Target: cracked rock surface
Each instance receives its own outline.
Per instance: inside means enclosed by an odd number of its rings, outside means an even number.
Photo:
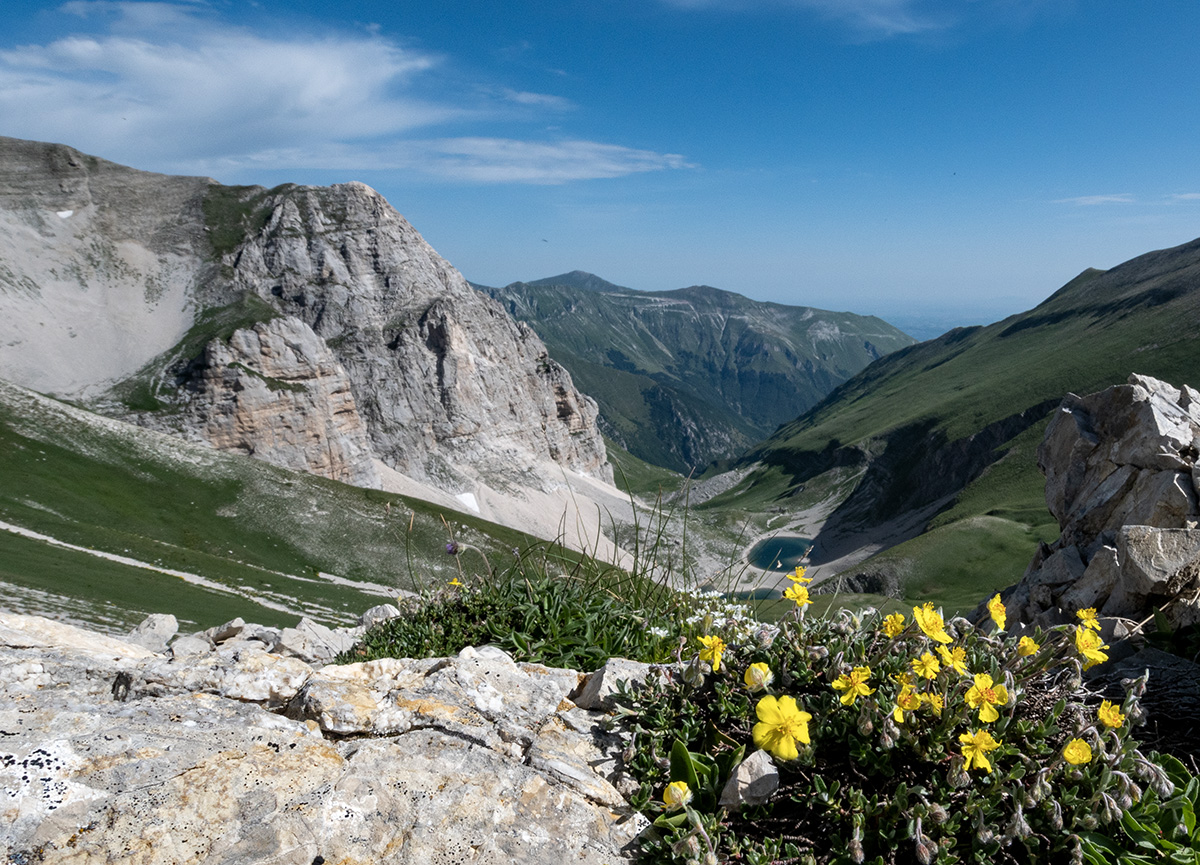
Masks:
[[[162,653],[35,617],[0,613],[0,853],[8,862],[267,863],[616,863],[631,860],[631,842],[647,823],[630,811],[620,791],[631,783],[621,772],[622,739],[604,728],[604,714],[576,706],[569,698],[584,678],[577,672],[516,663],[497,648],[467,649],[452,659],[393,659],[316,669],[297,659],[233,641],[199,658]]]

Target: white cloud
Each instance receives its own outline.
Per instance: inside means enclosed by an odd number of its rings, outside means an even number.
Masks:
[[[681,155],[660,153],[588,141],[533,142],[498,138],[452,138],[428,142],[423,162],[429,171],[451,179],[489,183],[512,182],[555,184],[575,180],[609,178],[656,170],[693,167]]]
[[[917,7],[925,5],[916,0],[660,0],[668,5],[683,9],[700,9],[711,8],[739,11],[767,6],[778,8],[796,8],[812,10],[824,17],[842,22],[864,35],[886,37],[913,34],[946,28],[953,21],[949,16],[923,11]]]
[[[1092,206],[1110,204],[1127,204],[1136,203],[1134,196],[1128,193],[1113,194],[1082,196],[1055,200],[1051,203],[1062,204],[1070,204],[1078,206]]]
[[[560,110],[567,110],[575,107],[571,101],[565,98],[553,95],[512,90],[506,88],[502,92],[505,99],[514,103],[522,105]]]
[[[549,94],[459,85],[451,96],[429,94],[446,90],[445,59],[427,51],[413,50],[379,35],[378,29],[328,34],[261,34],[225,23],[202,4],[148,2],[75,2],[61,8],[97,32],[73,33],[50,42],[0,50],[0,114],[6,135],[65,143],[91,153],[153,170],[235,176],[254,167],[374,168],[376,158],[435,176],[492,181],[505,176],[514,182],[560,182],[578,177],[609,177],[683,164],[675,157],[593,142],[550,144],[512,141],[503,146],[486,136],[489,123],[573,108],[571,101]],[[445,140],[475,143],[431,146],[431,131],[453,122],[484,133],[483,137]],[[549,163],[539,172],[532,157],[543,153]]]
[[[1174,194],[1169,196],[1170,200],[1175,202],[1184,201],[1195,201],[1200,200],[1200,193],[1182,193],[1180,194]]]

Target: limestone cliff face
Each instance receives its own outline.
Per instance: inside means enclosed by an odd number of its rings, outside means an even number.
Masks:
[[[549,358],[544,346],[528,327],[513,321],[498,303],[471,288],[379,194],[362,184],[352,183],[326,188],[294,187],[266,196],[258,204],[266,225],[224,258],[236,287],[252,292],[307,325],[328,343],[348,374],[375,452],[387,463],[413,476],[439,478],[452,466],[466,466],[486,476],[514,476],[547,459],[581,472],[611,479],[594,401],[577,392],[565,370]]]
[[[279,466],[301,470],[359,486],[376,487],[380,485],[365,427],[357,411],[348,376],[323,341],[304,323],[292,318],[281,318],[236,331],[227,343],[219,339],[209,343],[190,383],[196,393],[187,405],[188,427],[218,449],[244,452]]]
[[[287,185],[273,189],[223,187],[206,178],[179,178],[136,171],[57,145],[0,138],[0,377],[45,393],[90,400],[97,409],[278,463],[347,481],[377,485],[371,458],[455,492],[477,481],[549,489],[560,481],[557,465],[611,481],[594,402],[579,392],[532,332],[466,283],[377,192],[357,183],[321,188]]]
[[[0,377],[42,392],[74,397],[96,394],[119,379],[128,376],[179,341],[191,325],[197,307],[227,302],[209,295],[217,275],[201,207],[211,180],[137,172],[62,146],[0,137]]]

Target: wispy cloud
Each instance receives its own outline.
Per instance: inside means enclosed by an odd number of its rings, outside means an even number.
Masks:
[[[611,178],[642,172],[693,167],[681,155],[667,154],[587,141],[534,142],[495,138],[452,138],[428,142],[425,156],[422,160],[427,169],[451,179],[490,183],[509,182],[556,184],[574,180]]]
[[[6,135],[62,142],[99,155],[158,170],[235,175],[244,168],[306,166],[328,169],[375,167],[374,158],[432,176],[491,182],[543,183],[620,175],[687,165],[680,157],[589,141],[531,142],[488,137],[493,124],[538,120],[544,111],[568,111],[574,105],[564,97],[491,86],[460,85],[446,96],[456,75],[443,72],[448,59],[431,51],[411,49],[372,30],[315,35],[260,33],[225,23],[205,4],[148,2],[87,2],[75,0],[60,10],[81,20],[72,33],[50,42],[0,50],[0,111]],[[436,130],[462,125],[479,137],[438,138]]]
[[[1129,193],[1120,194],[1088,195],[1054,200],[1050,203],[1080,206],[1093,206],[1113,204],[1134,204],[1152,207],[1191,202],[1200,201],[1200,193],[1182,193],[1144,197],[1139,197]]]
[[[571,101],[563,97],[547,94],[518,91],[506,88],[502,92],[503,97],[507,100],[520,105],[530,106],[558,110],[568,110],[575,107]]]
[[[926,8],[931,4],[917,0],[660,0],[665,4],[682,9],[720,9],[738,11],[760,8],[793,8],[812,11],[826,18],[844,23],[862,35],[885,38],[943,29],[951,25],[955,17],[942,10],[932,11]]]
[[[1129,204],[1136,203],[1134,196],[1128,193],[1112,194],[1081,196],[1054,200],[1052,203],[1059,204],[1067,204],[1079,206],[1093,206],[1111,204]]]

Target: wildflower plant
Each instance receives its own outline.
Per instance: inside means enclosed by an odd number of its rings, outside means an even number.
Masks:
[[[681,675],[652,678],[643,688],[621,692],[618,709],[637,744],[626,751],[628,767],[641,784],[632,804],[659,818],[642,839],[644,862],[840,863],[1149,862],[1134,851],[1156,831],[1154,853],[1193,863],[1194,805],[1200,786],[1179,764],[1168,771],[1140,751],[1127,719],[1140,716],[1136,681],[1121,704],[1095,702],[1081,684],[1081,671],[1105,648],[1086,621],[1019,638],[1006,632],[1003,606],[995,598],[988,612],[995,626],[979,630],[960,618],[948,622],[930,605],[914,608],[912,618],[868,611],[805,619],[801,603],[768,640],[725,635],[719,669],[699,660],[711,647],[692,639]],[[758,748],[770,755],[779,772],[779,787],[766,803],[720,807],[721,791],[740,762]],[[683,781],[696,795],[670,814],[662,810],[672,785]]]

